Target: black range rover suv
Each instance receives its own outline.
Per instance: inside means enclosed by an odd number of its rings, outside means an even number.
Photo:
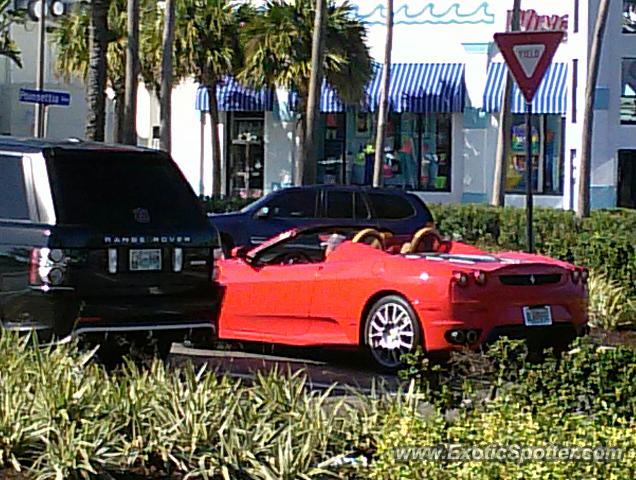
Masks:
[[[166,355],[173,340],[180,340],[190,333],[212,332],[220,294],[213,280],[214,251],[219,245],[219,235],[208,222],[193,191],[177,167],[167,154],[158,151],[75,141],[56,142],[0,137],[0,320],[2,328],[24,331],[37,330],[40,338],[61,338],[77,334],[111,334],[145,335],[153,331],[159,350]]]

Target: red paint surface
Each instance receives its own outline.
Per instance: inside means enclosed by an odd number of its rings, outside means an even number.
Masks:
[[[582,283],[574,283],[570,274],[576,267],[570,264],[545,257],[515,252],[496,254],[495,261],[475,261],[471,263],[428,257],[393,254],[348,241],[342,244],[321,263],[254,267],[244,260],[233,258],[219,261],[221,284],[226,288],[218,325],[220,338],[247,340],[305,346],[314,345],[359,345],[361,329],[365,320],[365,310],[379,294],[397,293],[409,301],[417,314],[423,333],[423,347],[430,352],[457,349],[445,340],[445,332],[453,328],[477,329],[482,332],[478,344],[484,341],[496,326],[524,326],[522,308],[526,306],[551,305],[553,324],[570,323],[580,332],[587,322],[587,290]],[[529,286],[502,285],[499,276],[516,274],[561,274],[561,280],[557,284]],[[469,245],[452,242],[448,254],[489,255]],[[465,272],[472,276],[466,287],[459,287],[453,279],[453,272]],[[473,276],[478,271],[486,272],[486,285],[477,285]]]

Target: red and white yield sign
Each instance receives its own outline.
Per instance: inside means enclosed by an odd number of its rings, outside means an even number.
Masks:
[[[556,51],[564,36],[564,32],[558,31],[548,31],[544,32],[529,32],[495,33],[494,39],[519,88],[523,94],[527,102],[531,103],[538,88],[553,58]]]

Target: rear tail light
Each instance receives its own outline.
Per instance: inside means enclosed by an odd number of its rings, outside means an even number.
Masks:
[[[32,285],[42,285],[58,286],[63,284],[66,278],[67,268],[67,259],[64,251],[59,249],[40,248],[36,248],[31,251],[29,270],[29,283]]]
[[[469,279],[469,275],[464,272],[454,272],[453,275],[453,279],[456,284],[461,287],[464,287],[468,285]]]
[[[481,271],[475,271],[473,275],[474,275],[475,281],[478,285],[485,285],[487,281],[487,278],[485,272]]]
[[[581,279],[581,273],[579,269],[576,269],[571,272],[571,278],[573,283],[578,284],[580,279]]]
[[[588,282],[589,276],[589,271],[585,268],[581,270],[581,272],[580,277],[582,282],[585,284]]]
[[[178,247],[174,249],[173,254],[173,268],[174,272],[181,272],[183,269],[183,249],[179,247]]]
[[[108,272],[112,274],[118,273],[117,272],[117,268],[118,260],[117,249],[115,248],[109,248],[108,251]]]

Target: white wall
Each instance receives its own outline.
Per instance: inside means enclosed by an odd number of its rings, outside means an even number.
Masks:
[[[273,183],[281,185],[288,184],[293,180],[292,174],[293,170],[293,161],[295,149],[295,133],[294,122],[283,122],[275,118],[275,115],[271,112],[265,112],[265,131],[264,146],[265,158],[264,189],[266,193],[271,192]]]

